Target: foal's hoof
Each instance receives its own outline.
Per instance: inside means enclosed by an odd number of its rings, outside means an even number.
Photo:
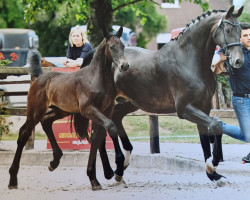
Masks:
[[[122,178],[123,177],[116,174],[115,175],[115,179],[117,182],[121,182]]]
[[[111,180],[109,179],[113,178],[114,174],[114,172],[115,171],[111,170],[107,173],[105,173],[105,177],[107,180]]]
[[[101,185],[97,185],[99,186],[92,186],[92,190],[95,191],[102,190],[102,189]]]
[[[13,186],[9,185],[8,188],[11,189],[18,189],[18,186],[17,185]]]
[[[51,172],[55,170],[51,165],[49,166],[48,167],[49,171],[51,171]]]
[[[90,181],[92,188],[93,191],[100,190],[102,190],[101,184],[99,183],[97,179],[92,179],[94,180],[90,180]]]

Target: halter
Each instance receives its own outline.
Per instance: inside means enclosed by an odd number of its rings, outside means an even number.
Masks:
[[[222,48],[223,53],[227,58],[225,62],[225,65],[226,69],[228,72],[233,74],[234,73],[232,69],[232,67],[229,63],[229,58],[231,57],[231,53],[229,49],[229,48],[233,46],[238,46],[242,44],[240,42],[228,43],[225,36],[225,31],[223,28],[223,33],[225,44]],[[235,27],[240,27],[240,22],[236,23],[233,23],[227,20],[224,20],[224,14],[220,20],[219,19],[218,25],[213,36],[213,40],[216,36],[216,32],[217,34],[218,29],[223,27],[223,23],[227,23]]]
[[[239,42],[232,43],[228,43],[225,36],[225,32],[223,28],[223,33],[225,44],[222,48],[223,52],[225,56],[230,57],[231,54],[230,53],[229,47],[241,45],[241,43]],[[240,22],[236,23],[233,23],[227,20],[222,19],[224,18],[224,14],[218,23],[218,25],[213,36],[213,40],[216,36],[216,32],[217,34],[218,29],[223,27],[223,23],[226,23],[231,25],[235,27],[240,27]]]

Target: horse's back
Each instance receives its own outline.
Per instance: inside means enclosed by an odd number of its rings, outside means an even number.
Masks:
[[[161,67],[159,65],[159,59],[158,55],[159,51],[152,51],[140,48],[135,47],[131,48],[125,48],[125,55],[127,60],[129,64],[129,69],[124,72],[115,71],[114,78],[117,87],[121,95],[129,98],[132,103],[142,109],[147,111],[154,112],[175,112],[173,104],[173,100],[171,92],[169,88],[169,84],[166,72],[162,71]],[[160,102],[163,102],[157,107],[154,106]]]

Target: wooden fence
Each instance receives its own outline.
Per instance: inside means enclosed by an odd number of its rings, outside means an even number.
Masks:
[[[145,112],[141,110],[128,114],[131,116],[149,116],[150,134],[150,149],[151,153],[160,153],[159,139],[159,135],[158,116],[176,116],[176,113],[170,114],[158,114]],[[28,73],[28,68],[24,67],[7,67],[5,68],[0,68],[0,77],[2,77],[10,75],[27,75]],[[210,115],[211,116],[217,116],[221,118],[236,118],[236,116],[233,110],[231,109],[212,109]],[[10,114],[12,115],[25,116],[26,114],[26,108],[9,108]],[[14,96],[27,95],[27,91],[17,91],[13,92],[3,92],[5,96]],[[0,81],[0,85],[5,84],[12,84],[31,83],[31,81]],[[34,148],[34,134],[32,134],[32,135],[27,145],[26,144],[26,149],[30,149]],[[47,67],[42,69],[44,72],[53,71],[51,70],[55,67]]]

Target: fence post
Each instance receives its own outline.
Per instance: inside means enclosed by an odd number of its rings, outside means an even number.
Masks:
[[[150,151],[152,154],[156,153],[160,153],[159,140],[159,133],[158,120],[158,116],[154,116],[150,115],[149,117],[150,129]]]

